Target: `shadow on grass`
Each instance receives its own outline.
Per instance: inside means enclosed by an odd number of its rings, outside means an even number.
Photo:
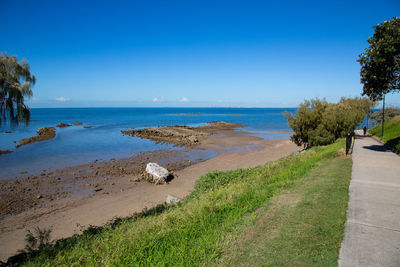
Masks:
[[[0,267],[5,266],[17,266],[22,264],[28,260],[36,257],[41,254],[45,254],[46,258],[54,258],[60,250],[61,250],[73,247],[81,238],[92,238],[101,233],[105,228],[109,228],[113,229],[120,225],[124,222],[129,221],[133,222],[141,218],[158,215],[173,207],[174,205],[164,203],[150,209],[145,208],[142,212],[136,213],[128,217],[122,218],[115,218],[110,221],[104,226],[95,226],[91,225],[80,234],[76,234],[71,237],[58,240],[53,244],[44,246],[37,250],[26,252],[28,251],[22,251],[18,254],[9,258],[6,263],[0,262]]]

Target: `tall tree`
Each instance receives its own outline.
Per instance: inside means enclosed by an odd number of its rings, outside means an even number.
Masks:
[[[36,80],[35,76],[31,74],[29,66],[24,59],[19,62],[15,56],[10,56],[6,53],[0,53],[0,123],[9,120],[12,122],[17,123],[21,121],[29,122],[30,114],[30,110],[24,103],[24,98],[32,96],[32,92],[31,88],[35,84]]]
[[[363,86],[363,95],[367,95],[371,100],[381,100],[386,93],[393,92],[399,92],[400,88],[400,17],[393,17],[393,20],[383,22],[375,26],[373,36],[368,39],[369,46],[364,53],[360,54],[358,61],[361,65],[361,69],[360,73]]]
[[[398,92],[400,89],[400,17],[393,17],[393,20],[387,21],[374,26],[374,33],[372,37],[367,40],[370,45],[359,57],[358,61],[361,65],[361,69],[360,73],[363,86],[363,95],[367,95],[371,100],[379,100],[383,99],[382,126],[382,136],[384,135],[385,103],[385,94],[391,92]]]

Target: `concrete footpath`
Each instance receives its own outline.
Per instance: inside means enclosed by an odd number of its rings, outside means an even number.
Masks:
[[[350,185],[350,195],[344,239],[341,245],[339,260],[339,266],[400,266],[400,157],[398,156],[370,137],[359,136],[357,132],[353,153],[353,158],[352,177]]]

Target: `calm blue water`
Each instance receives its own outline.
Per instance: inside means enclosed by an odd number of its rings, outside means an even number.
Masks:
[[[44,169],[53,169],[87,163],[96,159],[104,159],[128,157],[138,153],[159,149],[173,149],[171,145],[160,144],[144,139],[122,135],[120,131],[132,128],[142,128],[175,125],[186,125],[195,126],[214,121],[224,121],[246,125],[245,129],[253,135],[268,139],[288,138],[291,134],[279,133],[275,131],[291,131],[282,113],[284,110],[295,111],[295,109],[263,108],[69,108],[59,109],[32,109],[31,117],[32,121],[27,128],[23,124],[12,130],[8,125],[0,129],[0,150],[10,149],[15,152],[0,156],[0,178],[8,178],[14,176],[23,171],[31,173],[36,173]],[[73,126],[65,128],[57,128],[57,136],[52,140],[30,144],[16,149],[14,141],[36,135],[37,130],[42,127],[56,126],[59,122],[82,122],[83,126]],[[198,115],[177,115],[173,113],[190,113],[202,113]],[[94,127],[88,130],[82,127],[86,125]],[[5,133],[11,129],[12,133]]]

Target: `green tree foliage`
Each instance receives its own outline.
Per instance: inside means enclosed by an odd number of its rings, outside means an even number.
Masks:
[[[301,145],[307,148],[314,146],[331,144],[332,143],[339,138],[345,137],[347,133],[353,131],[355,127],[361,124],[368,111],[374,106],[374,102],[366,98],[343,98],[337,103],[329,103],[325,100],[316,99],[306,100],[302,103],[295,114],[287,112],[284,114],[288,121],[290,127],[293,129],[294,133],[291,137],[291,140],[298,145]]]
[[[26,124],[29,120],[30,114],[29,108],[24,103],[24,97],[32,96],[32,92],[31,88],[35,84],[36,80],[35,76],[31,74],[29,66],[24,59],[19,62],[15,56],[10,56],[6,53],[0,53],[0,123],[9,120],[13,122],[18,122],[24,120]]]
[[[360,54],[358,61],[361,65],[361,69],[360,73],[363,86],[363,95],[367,95],[371,100],[380,100],[384,94],[391,92],[398,92],[400,89],[400,17],[394,17],[393,19],[374,26],[374,33],[372,37],[368,39],[369,46],[364,53]]]

